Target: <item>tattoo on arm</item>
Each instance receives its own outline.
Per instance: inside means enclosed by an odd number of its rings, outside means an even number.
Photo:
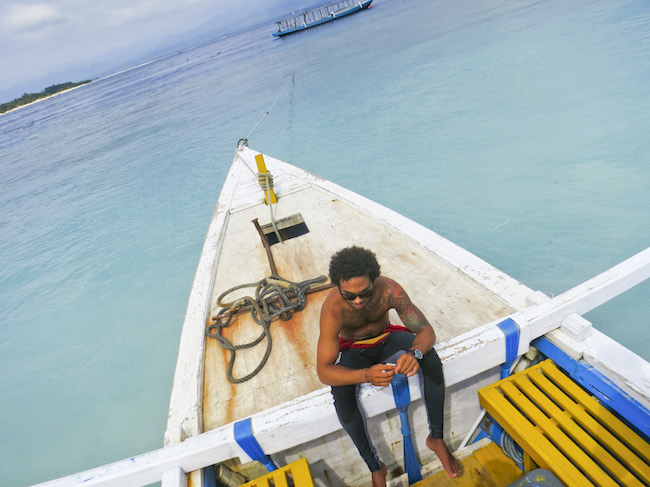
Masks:
[[[421,311],[414,305],[402,287],[392,282],[389,286],[388,302],[390,306],[395,309],[406,327],[411,331],[416,333],[422,329],[428,322]]]

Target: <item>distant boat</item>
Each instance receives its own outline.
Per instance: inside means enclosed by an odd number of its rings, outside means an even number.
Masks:
[[[372,0],[367,0],[363,1],[357,0],[340,0],[340,1],[324,6],[304,12],[298,15],[292,16],[276,22],[279,30],[271,35],[275,37],[289,34],[315,26],[370,7]]]

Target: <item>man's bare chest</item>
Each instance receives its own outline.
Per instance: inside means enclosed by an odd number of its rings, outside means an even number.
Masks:
[[[388,312],[376,309],[369,309],[355,310],[352,309],[348,310],[343,310],[343,323],[341,335],[356,339],[372,337],[382,333],[388,324]]]

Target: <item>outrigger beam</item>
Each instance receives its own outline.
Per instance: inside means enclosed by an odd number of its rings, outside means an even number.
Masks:
[[[650,247],[617,265],[579,285],[557,296],[508,316],[520,327],[520,338],[517,350],[518,356],[528,351],[531,341],[556,329],[568,318],[572,316],[585,314],[647,279],[650,278]],[[475,355],[478,349],[481,353],[481,369],[484,371],[500,365],[506,361],[505,340],[504,335],[497,325],[504,320],[499,319],[444,342],[436,349],[444,365],[446,384],[458,383],[477,374]]]

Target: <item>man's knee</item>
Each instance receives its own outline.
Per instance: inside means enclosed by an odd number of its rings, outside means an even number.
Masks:
[[[358,409],[356,385],[352,385],[350,386],[336,386],[331,388],[334,401],[334,405],[338,416],[342,424],[348,424],[353,421],[355,415]]]
[[[425,376],[433,380],[437,383],[443,383],[443,375],[442,364],[437,354],[433,348],[431,351],[426,354],[423,358],[420,365],[423,373]]]

